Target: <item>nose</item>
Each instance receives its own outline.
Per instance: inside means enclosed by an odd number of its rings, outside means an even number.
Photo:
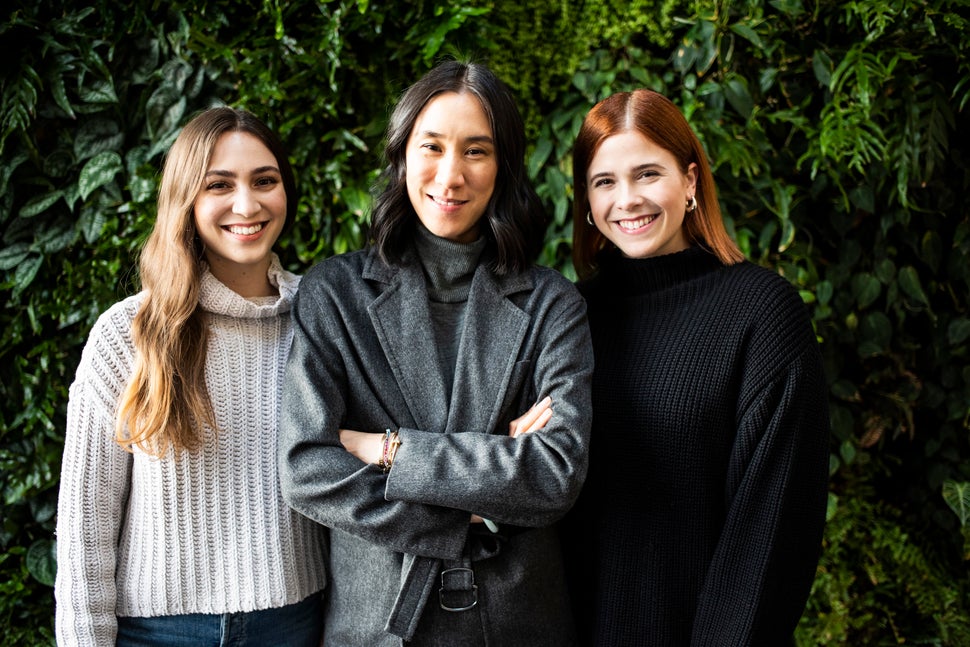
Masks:
[[[446,188],[453,188],[462,185],[464,181],[461,155],[448,153],[440,158],[436,167],[435,180],[437,184]]]
[[[644,202],[644,198],[639,192],[637,187],[633,184],[629,182],[620,182],[618,187],[617,206],[624,211],[629,211],[638,207]]]
[[[233,213],[246,218],[256,215],[260,210],[260,204],[253,191],[245,187],[236,190],[233,200]]]

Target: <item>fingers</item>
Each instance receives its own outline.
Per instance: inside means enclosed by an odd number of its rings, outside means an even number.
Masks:
[[[543,428],[552,416],[551,401],[551,397],[547,396],[535,404],[521,416],[510,423],[509,428],[509,436],[514,437]]]

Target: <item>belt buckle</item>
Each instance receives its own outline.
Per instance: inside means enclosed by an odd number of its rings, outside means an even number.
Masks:
[[[443,610],[451,612],[459,612],[471,609],[477,605],[477,591],[478,587],[474,583],[474,573],[471,568],[463,567],[445,569],[441,573],[441,581],[442,585],[439,589],[439,605]],[[471,583],[470,588],[462,589],[450,589],[446,588],[446,576],[457,572],[468,572]],[[446,602],[446,596],[450,593],[459,593],[462,592],[470,592],[472,595],[471,603],[464,606],[451,606],[450,601]]]

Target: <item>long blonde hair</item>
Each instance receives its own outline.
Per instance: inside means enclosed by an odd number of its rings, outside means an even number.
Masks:
[[[116,441],[129,452],[135,449],[161,457],[171,448],[177,451],[197,449],[203,442],[204,428],[217,429],[205,381],[205,360],[209,336],[204,314],[199,305],[200,282],[204,269],[202,244],[197,235],[194,217],[194,206],[217,141],[222,134],[233,131],[246,132],[260,139],[275,156],[280,169],[287,198],[287,224],[293,220],[297,199],[292,170],[279,139],[265,124],[248,112],[220,106],[202,112],[184,127],[166,156],[158,196],[158,212],[154,227],[141,253],[139,270],[142,287],[146,294],[131,327],[136,354],[132,376],[119,402],[116,424]]]
[[[590,277],[596,271],[596,256],[609,242],[596,227],[587,225],[586,215],[589,208],[586,173],[601,143],[610,136],[627,131],[638,132],[673,155],[684,174],[692,163],[697,165],[696,208],[683,223],[688,242],[701,244],[708,248],[726,265],[741,262],[745,257],[725,229],[717,197],[715,182],[702,145],[681,112],[669,99],[654,91],[639,89],[632,92],[619,92],[597,103],[585,117],[573,149],[574,208],[573,213],[573,256],[574,266],[580,278]]]

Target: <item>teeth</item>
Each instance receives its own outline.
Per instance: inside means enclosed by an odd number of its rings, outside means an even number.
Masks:
[[[463,204],[465,202],[461,200],[449,200],[433,197],[432,200],[441,205],[447,206],[451,206]]]
[[[227,228],[231,233],[239,235],[249,235],[257,233],[263,228],[263,224],[253,224],[255,225],[247,226],[232,225]]]
[[[621,221],[617,223],[620,227],[629,230],[634,230],[644,226],[650,223],[656,219],[659,215],[652,215],[654,216],[649,216],[635,220]]]

